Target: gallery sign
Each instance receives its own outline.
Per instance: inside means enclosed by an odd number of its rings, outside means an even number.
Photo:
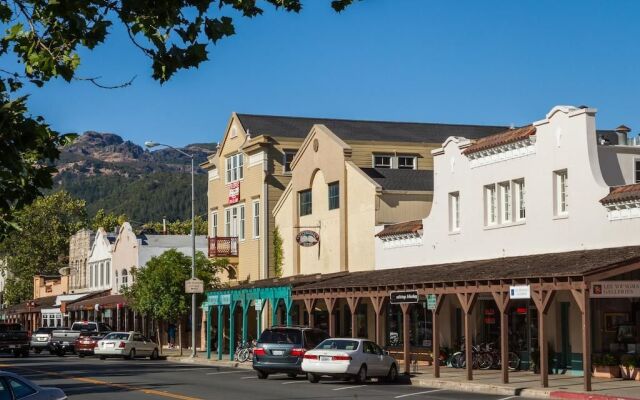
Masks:
[[[306,247],[310,247],[315,245],[319,243],[320,239],[319,235],[317,232],[309,230],[303,230],[297,234],[296,238],[296,242],[301,246]]]
[[[230,184],[229,187],[228,200],[228,204],[234,204],[239,202],[240,198],[240,183],[241,182],[237,181]]]
[[[517,285],[515,286],[510,286],[509,295],[510,299],[530,299],[531,297],[530,290],[530,286],[528,285]]]
[[[418,303],[419,297],[417,290],[411,290],[409,291],[395,291],[390,293],[390,303],[393,304],[414,303]]]
[[[640,298],[640,280],[631,281],[602,281],[592,282],[590,288],[590,296],[594,298]]]

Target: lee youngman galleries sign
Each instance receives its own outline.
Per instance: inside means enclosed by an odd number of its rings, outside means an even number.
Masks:
[[[396,291],[390,293],[390,304],[413,303],[417,303],[419,299],[418,292],[414,290],[409,291]]]
[[[592,282],[591,285],[590,296],[594,298],[640,298],[640,281],[637,280],[633,281],[604,281]]]
[[[235,182],[234,182],[229,185],[228,202],[230,204],[234,204],[240,201],[240,183],[241,182],[237,181]]]

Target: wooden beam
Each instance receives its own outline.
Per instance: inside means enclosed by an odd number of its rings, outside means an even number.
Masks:
[[[403,315],[403,348],[404,358],[405,374],[410,376],[410,365],[411,361],[410,348],[410,338],[409,334],[410,324],[409,312],[410,304],[402,303],[404,304],[400,304]]]
[[[335,324],[333,312],[335,306],[338,299],[334,297],[323,297],[323,299],[326,305],[328,313],[329,327],[329,334],[331,337],[335,337]]]
[[[375,323],[376,327],[375,336],[376,343],[382,347],[384,346],[383,340],[384,336],[382,332],[381,315],[384,310],[385,297],[381,296],[371,296],[369,298],[373,306],[375,314]]]
[[[439,316],[441,309],[443,303],[444,295],[436,295],[436,307],[432,311],[432,352],[433,356],[434,368],[434,378],[440,378],[440,339]]]
[[[309,327],[314,328],[315,324],[314,317],[314,311],[317,300],[309,298],[305,298],[304,301],[305,307],[307,311],[308,315],[308,321]]]
[[[585,289],[582,294],[582,301],[583,305],[582,312],[582,341],[583,363],[583,374],[584,378],[583,387],[585,391],[592,391],[591,374],[591,319],[590,294],[588,289]]]

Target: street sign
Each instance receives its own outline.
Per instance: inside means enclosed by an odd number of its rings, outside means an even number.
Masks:
[[[261,299],[255,299],[254,302],[254,309],[257,311],[261,311],[263,306],[263,300]]]
[[[408,291],[396,291],[390,293],[390,303],[392,304],[413,303],[417,303],[419,299],[418,292],[415,290]]]
[[[530,286],[528,285],[519,285],[515,286],[510,286],[510,289],[509,293],[510,299],[529,299],[531,298],[530,291]]]
[[[198,293],[202,293],[204,292],[204,288],[203,281],[198,279],[194,277],[189,279],[185,281],[185,293],[189,294]]]
[[[225,294],[220,296],[220,304],[223,305],[230,305],[231,301],[231,295],[229,294]]]
[[[436,309],[437,299],[436,295],[434,294],[428,294],[427,297],[427,309],[431,310],[435,310]]]

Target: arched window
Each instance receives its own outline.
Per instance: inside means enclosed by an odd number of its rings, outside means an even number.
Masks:
[[[111,273],[111,268],[110,261],[106,261],[106,285],[109,286],[111,282],[110,283]]]
[[[126,269],[123,269],[122,272],[121,277],[122,275],[122,287],[127,287],[128,285],[128,273]]]
[[[100,271],[100,286],[104,286],[105,282],[105,274],[104,263],[101,262],[99,267]]]
[[[90,264],[89,267],[89,286],[92,287],[93,285],[93,279],[94,273],[93,264]]]
[[[119,288],[119,279],[118,270],[115,270],[115,287],[118,288]]]

